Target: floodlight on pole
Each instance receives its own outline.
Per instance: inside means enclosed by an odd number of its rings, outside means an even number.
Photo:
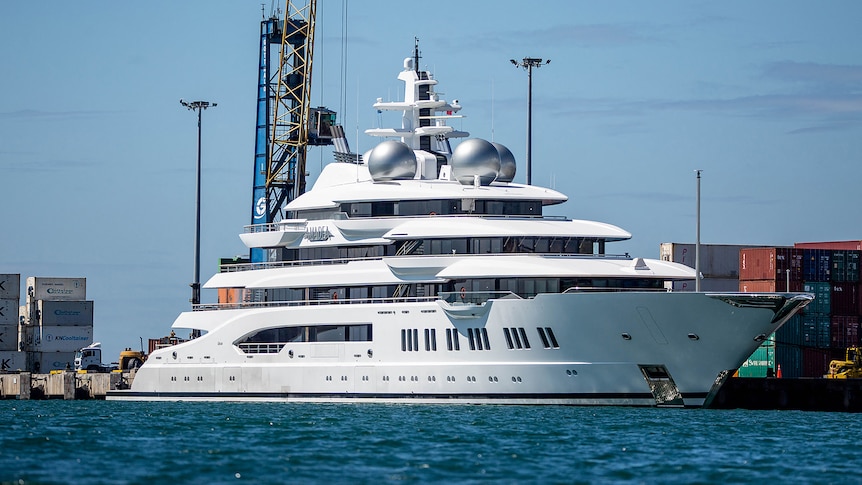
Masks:
[[[516,67],[524,68],[528,74],[528,98],[527,121],[526,156],[526,184],[531,185],[531,145],[532,123],[532,69],[537,68],[550,63],[550,59],[546,60],[539,58],[533,58],[525,57],[521,62],[510,58],[510,62]]]
[[[703,170],[698,169],[695,170],[697,183],[696,190],[696,234],[695,257],[695,271],[696,273],[695,288],[696,293],[701,291],[701,278],[700,263],[701,237],[701,174]]]
[[[180,103],[189,110],[196,111],[198,120],[197,145],[196,188],[195,219],[195,236],[194,259],[194,279],[190,286],[192,289],[192,297],[189,301],[194,305],[200,305],[200,229],[201,209],[200,211],[201,201],[201,115],[202,111],[210,107],[216,107],[218,103],[211,103],[207,101],[199,101],[187,102],[181,99]]]

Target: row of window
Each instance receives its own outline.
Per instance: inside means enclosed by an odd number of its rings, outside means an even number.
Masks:
[[[544,237],[519,236],[513,237],[431,239],[418,240],[415,247],[411,249],[410,254],[478,254],[525,253],[542,254],[604,254],[605,241],[592,238],[572,237]],[[383,257],[396,255],[401,244],[347,247],[314,247],[294,249],[279,249],[279,261],[309,261]]]
[[[246,354],[274,354],[280,352],[287,343],[314,342],[372,342],[372,324],[351,324],[349,325],[315,325],[268,328],[254,332],[237,341],[236,345]],[[508,349],[531,349],[530,343],[525,327],[505,327],[503,333]],[[470,350],[492,350],[486,327],[467,328],[467,338]],[[422,346],[419,329],[401,329],[401,351],[418,352]],[[551,327],[537,327],[537,332],[545,348],[559,348],[559,344]],[[435,328],[427,328],[423,330],[425,351],[437,351],[437,337]],[[447,351],[460,351],[460,341],[459,332],[452,328],[446,328]]]
[[[490,215],[533,216],[542,216],[542,201],[491,200],[463,199],[421,200],[387,201],[345,203],[341,204],[341,211],[352,217],[377,217],[427,215],[454,215],[467,214]],[[310,215],[300,213],[297,217],[306,218]]]
[[[398,376],[398,382],[419,382],[419,376]],[[476,376],[466,376],[466,382],[477,382]],[[499,382],[498,376],[488,376],[488,382]],[[452,383],[456,382],[456,376],[446,376],[446,381]],[[521,376],[512,376],[511,380],[518,383],[522,382]],[[323,378],[326,382],[334,382],[333,376],[328,375]],[[341,375],[339,381],[344,382],[349,381],[348,375]],[[436,376],[427,376],[427,382],[436,382]],[[577,371],[571,370],[566,370],[568,376],[577,375]],[[370,376],[361,376],[361,381],[366,382],[370,382]],[[385,382],[390,382],[390,376],[382,376],[381,380]],[[236,376],[229,376],[228,381],[233,382],[237,381]],[[178,382],[177,376],[171,376],[170,380],[173,382]],[[190,381],[190,376],[184,376],[183,379],[186,383]],[[196,380],[200,382],[204,381],[203,376],[197,376]]]
[[[446,283],[423,283],[406,285],[400,290],[399,297],[432,297],[445,292],[453,292],[464,288],[464,292],[510,292],[525,298],[531,298],[543,293],[560,293],[566,291],[576,291],[580,289],[639,290],[654,290],[663,289],[665,281],[658,279],[640,278],[518,278],[483,278],[456,280]],[[293,288],[267,289],[262,297],[267,301],[279,302],[284,301],[302,301],[317,300],[321,301],[358,300],[373,298],[392,298],[399,287],[396,285],[381,285],[377,286]]]
[[[502,330],[507,344],[508,349],[531,349],[530,343],[525,327],[507,327]],[[491,350],[490,340],[486,328],[467,328],[467,337],[470,350]],[[418,329],[401,329],[401,351],[418,351],[420,348],[419,333]],[[545,349],[559,348],[559,344],[551,327],[537,327],[537,332]],[[446,328],[447,351],[460,351],[459,333],[456,329]],[[437,351],[436,329],[424,329],[425,345],[425,351]]]
[[[372,341],[372,324],[352,324],[350,325],[316,325],[279,327],[260,330],[246,336],[235,343],[238,347],[246,353],[278,353],[288,343],[311,342],[345,342]]]

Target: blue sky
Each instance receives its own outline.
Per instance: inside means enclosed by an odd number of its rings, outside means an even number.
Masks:
[[[368,151],[376,140],[357,133],[378,123],[373,101],[398,98],[402,85],[395,77],[419,37],[424,67],[433,71],[445,99],[459,99],[466,117],[456,127],[509,146],[520,163],[516,183],[524,180],[527,75],[509,64],[509,58],[542,57],[553,61],[533,74],[533,182],[568,193],[570,201],[547,212],[613,223],[633,233],[633,239],[607,249],[658,258],[660,243],[695,241],[695,169],[702,169],[702,239],[704,243],[789,245],[797,241],[861,239],[858,189],[862,176],[862,3],[856,1],[594,2],[437,1],[431,4],[385,0],[347,3],[347,73],[342,77],[342,0],[322,0],[319,5],[313,103],[338,110],[353,149]],[[0,2],[0,273],[88,278],[89,298],[95,300],[95,335],[110,356],[145,339],[165,335],[177,314],[187,309],[193,275],[195,114],[180,107],[179,98],[211,100],[219,105],[203,114],[202,281],[217,270],[217,258],[248,253],[237,236],[250,221],[260,3],[231,1],[51,2]],[[332,153],[327,147],[309,152],[312,179]],[[204,289],[203,301],[215,301],[217,295]]]

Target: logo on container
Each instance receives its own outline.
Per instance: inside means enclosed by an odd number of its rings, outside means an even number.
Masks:
[[[82,311],[72,310],[64,310],[58,309],[53,312],[55,316],[80,316],[81,312]]]
[[[49,288],[45,291],[49,294],[72,294],[74,291],[70,289],[58,288]]]
[[[78,336],[60,335],[56,336],[49,334],[44,337],[47,342],[58,341],[86,341],[90,338],[83,336]]]

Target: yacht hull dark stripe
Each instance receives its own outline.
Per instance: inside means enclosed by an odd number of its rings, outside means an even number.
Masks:
[[[129,398],[160,399],[164,400],[177,399],[238,400],[307,400],[311,399],[356,400],[395,400],[410,401],[431,399],[435,400],[468,401],[503,401],[507,400],[530,401],[558,401],[562,400],[579,401],[611,401],[654,400],[653,395],[648,393],[569,393],[503,394],[419,394],[379,393],[279,393],[257,392],[226,392],[222,393],[202,392],[155,392],[111,391],[108,396],[115,399]],[[688,393],[683,396],[684,399],[705,399],[708,393]]]

